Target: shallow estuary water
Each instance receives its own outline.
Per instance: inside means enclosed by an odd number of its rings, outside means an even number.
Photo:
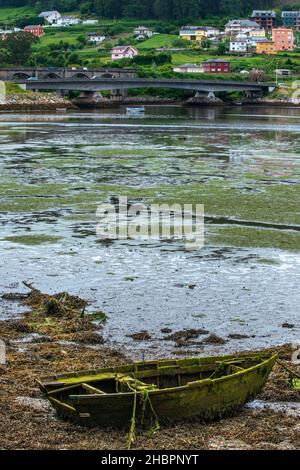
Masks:
[[[205,353],[231,351],[279,344],[300,340],[300,178],[300,110],[269,108],[205,108],[157,107],[151,106],[146,109],[145,117],[127,117],[124,109],[105,110],[100,112],[44,115],[0,114],[0,294],[23,290],[22,281],[26,280],[45,292],[67,291],[91,300],[91,310],[103,310],[109,317],[103,333],[110,342],[138,356],[144,352],[146,358],[174,352],[174,342],[163,340],[162,328],[170,328],[173,332],[186,328],[203,328],[227,340],[224,345],[205,345]],[[207,221],[205,229],[205,247],[197,251],[187,251],[180,241],[128,240],[100,243],[96,233],[96,208],[100,204],[120,195],[127,196],[130,202],[171,202],[204,204]],[[5,319],[20,314],[21,310],[15,303],[0,301],[0,318]],[[153,338],[149,341],[138,342],[127,336],[146,329]],[[244,339],[229,339],[232,334],[245,335]],[[183,350],[199,351],[199,344]],[[283,323],[291,324],[293,328],[282,328]]]

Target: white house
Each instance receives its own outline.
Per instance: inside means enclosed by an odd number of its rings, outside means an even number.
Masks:
[[[57,20],[61,18],[61,14],[57,11],[55,10],[51,10],[53,11],[44,11],[39,14],[39,17],[43,17],[49,24],[53,24],[57,23]]]
[[[76,25],[81,23],[81,20],[78,18],[70,16],[62,16],[55,22],[57,23],[53,23],[52,26],[57,26],[57,27],[61,26],[63,27],[67,26]]]
[[[248,48],[248,41],[245,39],[235,39],[230,42],[230,52],[240,53],[244,53],[247,52]]]
[[[105,36],[97,33],[90,33],[89,32],[88,37],[89,42],[96,44],[100,44],[101,43],[105,40]]]
[[[187,63],[173,68],[173,71],[179,73],[203,73],[204,71],[204,69],[202,65],[192,64]]]
[[[240,19],[236,20],[232,20],[227,23],[225,27],[225,33],[228,35],[234,35],[239,33],[243,33],[247,31],[249,31],[249,29],[254,30],[261,30],[262,28],[256,22],[248,20]]]
[[[276,75],[281,76],[290,76],[292,75],[292,71],[289,69],[276,69],[275,71]]]
[[[94,25],[98,24],[98,20],[96,19],[85,19],[87,20],[83,20],[82,23],[82,24],[87,25]]]
[[[20,28],[15,27],[11,29],[4,29],[6,30],[0,29],[0,38],[1,40],[5,40],[7,35],[15,33],[22,31]]]
[[[125,58],[132,58],[137,55],[138,55],[138,50],[134,47],[130,45],[126,46],[117,46],[112,49],[112,60],[119,60]]]
[[[148,38],[152,37],[153,33],[153,31],[146,27],[142,26],[138,26],[138,27],[134,29],[134,35],[139,38]]]

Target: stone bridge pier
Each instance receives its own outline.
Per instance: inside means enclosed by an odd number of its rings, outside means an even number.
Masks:
[[[202,105],[200,104],[207,105],[213,105],[211,106],[218,105],[216,106],[224,104],[223,103],[223,102],[220,98],[216,97],[215,93],[212,91],[197,91],[194,97],[190,98],[187,100],[187,104],[192,105]]]
[[[103,99],[102,95],[100,91],[81,91],[79,96],[73,99],[72,102],[78,106],[82,105],[87,106],[92,106],[96,104],[101,102]]]

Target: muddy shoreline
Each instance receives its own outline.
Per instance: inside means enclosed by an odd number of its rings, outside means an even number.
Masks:
[[[45,93],[30,93],[26,94],[21,93],[19,94],[14,94],[6,96],[5,102],[0,102],[0,112],[32,112],[30,111],[46,112],[60,110],[74,110],[78,109],[71,101],[60,96],[55,93],[43,94]]]
[[[299,105],[286,101],[262,99],[254,101],[244,100],[240,102],[232,101],[223,101],[219,100],[215,101],[204,100],[203,102],[184,101],[179,99],[164,99],[148,97],[138,98],[129,98],[122,100],[105,100],[97,102],[92,102],[78,99],[70,100],[56,96],[46,97],[34,97],[24,98],[17,97],[8,98],[6,103],[0,103],[0,113],[10,112],[25,113],[32,112],[45,113],[53,111],[59,112],[64,111],[112,109],[122,106],[138,105],[155,106],[175,106],[196,108],[225,107],[248,107],[246,106],[260,107],[273,106],[277,108],[289,108],[296,109],[300,107]]]
[[[96,368],[117,365],[137,359],[124,351],[121,343],[116,348],[102,341],[95,341],[92,324],[89,318],[83,319],[66,316],[55,316],[56,326],[49,326],[49,317],[38,323],[48,325],[44,331],[40,327],[38,335],[33,327],[33,310],[30,309],[20,320],[0,321],[1,336],[7,347],[6,364],[0,367],[0,447],[7,450],[18,449],[126,449],[127,443],[126,430],[93,428],[92,431],[59,418],[42,395],[35,381],[42,376],[87,368]],[[212,450],[229,449],[251,450],[257,449],[292,450],[300,448],[299,412],[296,405],[300,403],[300,392],[291,389],[287,383],[287,373],[280,366],[276,365],[262,394],[252,403],[233,416],[213,423],[204,423],[196,420],[165,426],[158,432],[151,436],[144,431],[138,431],[133,449],[208,449]],[[280,358],[290,364],[293,349],[290,344],[272,349],[278,353]],[[83,305],[72,300],[71,305]],[[35,301],[35,310],[39,304]],[[206,355],[202,349],[200,355]]]

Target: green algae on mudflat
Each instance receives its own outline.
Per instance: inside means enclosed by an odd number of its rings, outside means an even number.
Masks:
[[[43,244],[56,243],[60,241],[62,237],[40,234],[33,234],[31,235],[17,235],[5,237],[3,240],[8,241],[14,243],[26,245],[39,245]]]
[[[162,199],[164,203],[199,204],[204,204],[205,214],[210,215],[223,216],[238,220],[257,221],[287,224],[300,224],[300,184],[288,185],[277,185],[264,187],[264,192],[245,192],[238,188],[234,187],[232,182],[215,179],[213,180],[201,183],[193,183],[180,186],[175,185],[162,188],[166,194]],[[159,203],[160,199],[156,198],[154,202]]]
[[[215,226],[210,232],[207,237],[207,243],[225,246],[248,247],[273,248],[283,250],[300,251],[300,232],[288,230],[280,230],[251,227],[225,226]],[[268,264],[272,264],[269,261]]]
[[[256,263],[264,265],[280,265],[280,262],[278,260],[269,258],[260,258],[256,260]]]
[[[85,182],[83,190],[78,190],[78,185],[62,183],[43,182],[43,184],[24,184],[16,179],[9,177],[0,177],[0,212],[19,212],[47,210],[62,207],[85,209],[95,211],[98,204],[108,199],[112,195],[123,195],[129,198],[139,198],[148,204],[153,202],[158,203],[204,204],[206,214],[255,221],[266,221],[273,223],[300,224],[300,214],[298,209],[300,201],[300,184],[296,182],[292,184],[283,184],[280,178],[267,175],[246,173],[231,175],[231,179],[215,174],[214,169],[211,165],[205,166],[206,179],[202,181],[188,182],[180,184],[157,184],[155,177],[161,165],[165,165],[164,159],[151,163],[155,174],[151,176],[151,171],[145,171],[153,180],[147,187],[135,186],[128,184],[91,183]],[[193,163],[193,179],[203,178],[198,166],[202,160]],[[130,163],[132,168],[136,168],[137,162],[133,156],[132,160],[126,160],[126,165]],[[168,175],[169,164],[162,173]],[[49,159],[48,166],[54,165],[53,159]],[[183,173],[179,176],[184,180],[188,175]],[[68,164],[65,157],[64,164]],[[112,153],[116,149],[110,149]],[[274,184],[267,184],[268,181]]]

